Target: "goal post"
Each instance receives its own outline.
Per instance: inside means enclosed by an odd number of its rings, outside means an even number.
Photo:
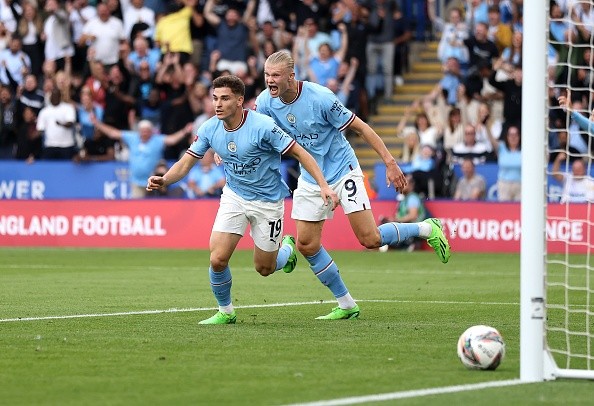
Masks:
[[[566,153],[565,169],[571,168],[570,159],[584,159],[586,167],[586,181],[593,182],[594,166],[593,162],[594,124],[588,128],[579,130],[568,114],[564,129],[570,137],[585,134],[586,146],[577,154],[574,149],[570,154],[569,144],[549,152],[549,132],[555,128],[549,121],[549,108],[559,108],[549,106],[549,90],[559,95],[572,85],[570,78],[578,69],[586,72],[589,82],[573,89],[590,95],[579,113],[589,113],[594,106],[594,56],[587,62],[576,63],[574,57],[587,48],[594,55],[594,29],[590,34],[590,41],[552,40],[549,31],[549,2],[541,0],[524,0],[523,27],[522,144],[521,260],[520,293],[520,381],[535,382],[560,378],[594,379],[594,268],[592,258],[594,247],[594,199],[587,197],[585,203],[564,202],[554,217],[547,205],[557,197],[548,184],[550,177],[548,152]],[[570,227],[575,226],[583,231],[584,239],[581,243],[561,240],[557,237],[547,239],[547,221],[562,221]],[[563,47],[568,52],[553,66],[548,66],[548,48],[550,44]],[[568,76],[559,83],[550,83],[549,68],[563,68]],[[577,0],[565,3],[575,7],[590,6],[594,16],[594,0]],[[555,255],[547,252],[552,243],[563,246],[564,253]],[[576,22],[566,14],[559,22],[575,27]]]
[[[546,87],[547,79],[546,56],[547,9],[541,0],[524,0],[522,66],[523,75],[522,90],[522,170],[521,231],[520,288],[520,380],[528,382],[544,381],[545,338],[544,331],[545,303],[545,270],[546,238],[545,229],[546,207],[545,149],[546,131]]]

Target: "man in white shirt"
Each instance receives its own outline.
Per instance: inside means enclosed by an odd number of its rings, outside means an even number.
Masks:
[[[24,76],[30,71],[31,63],[29,56],[22,51],[22,40],[18,37],[13,37],[8,48],[0,52],[0,81],[5,85],[9,85],[11,81],[21,86],[23,85]]]
[[[144,6],[144,0],[131,0],[129,5],[123,9],[123,17],[124,29],[126,37],[133,41],[130,37],[134,25],[136,24],[143,23],[149,27],[142,31],[142,36],[146,38],[152,38],[153,36],[155,24],[155,12],[149,8]]]
[[[594,179],[588,176],[585,163],[583,159],[575,159],[572,164],[570,173],[565,173],[560,171],[561,162],[565,161],[567,157],[565,153],[559,153],[556,158],[551,169],[553,177],[558,181],[563,184],[563,192],[561,199],[561,203],[585,203],[587,202],[594,203]]]
[[[83,32],[79,40],[79,44],[88,43],[95,51],[95,59],[107,66],[116,64],[119,58],[120,43],[126,39],[122,21],[117,18],[110,15],[110,11],[105,3],[99,3],[97,6],[97,16],[88,21],[83,28]]]
[[[43,133],[43,146],[42,159],[55,160],[67,160],[72,159],[76,152],[76,147],[73,129],[76,119],[76,113],[75,108],[72,104],[61,101],[62,96],[60,90],[55,87],[50,96],[50,104],[41,109],[37,121],[36,129]]]

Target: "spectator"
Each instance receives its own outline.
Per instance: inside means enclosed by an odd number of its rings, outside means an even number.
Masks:
[[[398,5],[393,13],[394,25],[393,40],[395,45],[393,66],[394,82],[395,86],[402,86],[404,83],[403,74],[409,67],[409,43],[412,38],[412,32],[410,28],[410,23],[404,15]]]
[[[187,182],[189,191],[195,198],[216,197],[220,196],[222,194],[222,190],[226,183],[224,171],[215,164],[213,149],[209,149],[204,156],[199,162],[199,166],[193,168],[189,171]]]
[[[367,57],[367,72],[368,72],[366,88],[370,99],[376,98],[376,92],[383,90],[383,97],[387,100],[391,98],[393,93],[394,50],[395,46],[394,39],[395,21],[393,16],[396,10],[396,3],[392,0],[377,0],[370,13],[370,22],[375,25],[380,26],[381,29],[376,33],[370,36],[367,45],[366,53]]]
[[[461,168],[463,176],[457,182],[453,198],[455,200],[460,200],[464,201],[473,200],[484,200],[486,196],[486,182],[483,176],[476,173],[475,166],[472,159],[464,159],[461,164]]]
[[[463,140],[452,147],[452,162],[461,162],[463,159],[468,158],[472,159],[475,164],[481,163],[486,161],[488,146],[484,143],[477,142],[476,135],[476,128],[471,124],[466,124],[464,128]]]
[[[448,113],[448,118],[447,123],[444,129],[443,136],[443,147],[448,154],[451,154],[454,145],[463,141],[464,126],[460,109],[456,108],[452,108]]]
[[[462,64],[467,64],[469,60],[469,54],[464,42],[469,36],[469,29],[462,17],[462,11],[458,8],[452,8],[449,12],[449,21],[446,22],[435,14],[435,0],[428,0],[428,14],[437,31],[441,32],[441,36],[437,52],[439,58],[443,64],[451,57],[455,58]]]
[[[405,163],[410,163],[419,155],[420,151],[420,142],[419,138],[418,133],[415,127],[408,126],[404,128],[400,134],[404,138],[403,153],[400,162]]]
[[[74,48],[70,31],[70,26],[68,13],[62,8],[57,0],[47,0],[45,4],[45,10],[48,16],[45,21],[43,31],[40,39],[45,42],[44,54],[46,61],[54,61],[56,65],[56,69],[62,69],[71,64],[71,58],[74,54]]]
[[[503,143],[495,139],[487,127],[487,134],[497,156],[498,172],[498,201],[521,201],[521,139],[519,127],[514,126],[510,126],[504,134]]]
[[[9,44],[12,35],[11,34],[6,28],[2,22],[0,22],[0,50],[3,50],[7,48]]]
[[[249,33],[248,22],[252,17],[255,6],[255,0],[249,0],[247,4],[247,8],[242,17],[238,10],[234,8],[230,8],[226,11],[223,19],[213,12],[214,0],[207,0],[204,10],[204,17],[216,30],[218,39],[216,48],[220,53],[220,58],[217,63],[216,69],[219,71],[228,70],[233,74],[248,71],[247,62],[249,47]]]
[[[139,74],[139,72],[142,62],[146,62],[148,66],[150,74],[154,75],[158,68],[160,62],[161,56],[159,49],[155,48],[149,48],[149,43],[147,39],[143,37],[136,37],[133,42],[133,51],[129,54],[128,59],[132,65],[135,73]]]
[[[88,46],[85,42],[81,43],[80,39],[83,34],[83,29],[86,23],[97,16],[97,11],[96,7],[89,5],[87,0],[76,0],[72,1],[68,1],[65,3],[69,16],[72,32],[72,38],[74,45],[74,53],[72,65],[76,71],[82,71],[86,63]]]
[[[339,24],[339,28],[341,32],[341,46],[335,53],[331,48],[330,44],[326,43],[321,44],[319,48],[318,57],[310,57],[308,64],[308,77],[310,81],[326,86],[329,79],[337,79],[339,67],[346,54],[348,45],[348,38],[346,32],[346,28],[345,24]]]
[[[123,17],[124,31],[127,39],[132,43],[137,37],[149,38],[153,37],[155,25],[155,12],[151,9],[145,6],[144,0],[130,0],[128,4],[123,11]]]
[[[406,174],[407,184],[403,189],[402,193],[398,196],[399,200],[397,211],[395,216],[380,216],[379,219],[380,224],[384,224],[392,222],[405,223],[414,223],[421,222],[428,218],[428,212],[420,196],[415,191],[415,180],[411,174]],[[422,240],[413,237],[392,246],[385,245],[379,248],[380,252],[385,252],[390,248],[396,248],[405,249],[410,252],[420,248]]]
[[[512,46],[512,34],[511,25],[501,22],[501,16],[499,6],[493,5],[488,8],[488,37],[497,47],[500,54],[505,49]]]
[[[111,15],[110,11],[106,3],[99,3],[97,6],[97,16],[93,17],[84,25],[81,37],[78,42],[79,46],[86,44],[94,48],[94,59],[100,62],[108,68],[118,62],[119,56],[120,43],[126,40],[126,38],[122,21]]]
[[[566,153],[559,153],[556,158],[551,169],[553,177],[559,182],[563,184],[563,192],[561,198],[562,203],[594,203],[594,180],[586,173],[586,162],[582,159],[577,159],[571,164],[571,173],[565,173],[560,171],[561,162],[567,159]]]
[[[550,132],[549,139],[549,163],[553,164],[555,160],[560,153],[564,153],[568,155],[569,162],[572,162],[576,159],[581,155],[580,151],[575,148],[575,147],[568,145],[568,138],[569,140],[568,131],[564,128],[560,128],[554,130]]]
[[[18,117],[21,117],[21,111],[26,107],[32,108],[36,116],[44,105],[44,96],[42,91],[38,89],[38,82],[36,76],[33,74],[28,74],[24,80],[24,85],[22,89],[18,104],[19,110]]]
[[[500,68],[503,62],[500,58],[493,66],[494,70],[489,79],[489,84],[495,88],[503,92],[504,97],[503,104],[503,119],[504,117],[503,131],[510,126],[521,126],[522,96],[522,65],[517,65],[514,70],[511,79],[505,81],[499,82],[495,80],[496,71]]]
[[[22,39],[22,49],[28,56],[31,62],[30,72],[36,76],[41,75],[41,68],[44,57],[43,54],[43,45],[40,39],[41,34],[43,31],[43,20],[36,7],[31,1],[25,1],[23,4],[23,15],[18,24],[18,34]]]
[[[173,145],[188,135],[191,131],[192,125],[188,124],[182,129],[170,135],[154,134],[152,122],[143,120],[138,123],[138,131],[122,131],[112,126],[103,123],[93,118],[93,122],[97,129],[98,129],[110,138],[117,141],[123,141],[129,149],[129,173],[131,185],[131,198],[143,198],[146,194],[146,180],[153,172],[158,162],[162,159],[164,150],[166,146]]]
[[[511,78],[515,67],[521,65],[522,61],[522,54],[523,34],[517,31],[513,33],[511,41],[511,45],[503,50],[501,54],[501,58],[503,62],[501,66],[501,70],[508,76],[507,79]]]
[[[165,198],[182,199],[186,197],[186,193],[183,187],[181,182],[165,186],[155,190],[147,191],[145,196],[148,198]],[[166,160],[160,160],[156,166],[152,174],[154,176],[158,176],[163,177],[169,169],[169,167]]]
[[[577,101],[572,102],[571,90],[567,89],[566,96],[561,95],[558,99],[560,107],[569,112],[572,120],[582,131],[578,132],[574,127],[573,122],[570,128],[570,134],[569,143],[570,147],[573,147],[581,153],[586,153],[588,149],[587,149],[590,144],[590,152],[594,154],[594,142],[592,142],[592,137],[594,137],[594,108],[590,113],[589,118],[581,114],[581,103]]]
[[[22,51],[22,42],[21,38],[17,36],[13,36],[10,42],[9,48],[0,52],[0,80],[2,84],[11,86],[16,91],[17,88],[23,85],[24,78],[30,70],[31,64],[30,58],[26,53]]]
[[[102,162],[115,160],[115,142],[100,131],[98,129],[94,128],[92,136],[85,139],[82,147],[73,158],[75,162]]]
[[[470,29],[470,30],[474,30],[479,23],[487,24],[489,20],[488,17],[488,5],[487,0],[468,0],[466,3],[466,22]]]
[[[351,111],[356,112],[357,110],[357,93],[358,89],[352,84],[358,67],[358,59],[352,57],[349,65],[345,61],[339,66],[338,77],[335,79],[329,79],[326,86],[336,94],[340,102]]]
[[[9,87],[0,85],[0,159],[14,159],[15,155],[16,141],[16,136],[15,132],[17,123],[17,117],[16,113],[17,109],[17,105],[10,88]]]
[[[36,127],[38,131],[43,132],[43,139],[44,141],[42,155],[42,159],[47,160],[71,160],[76,153],[76,141],[74,135],[74,127],[76,120],[76,112],[73,105],[62,101],[62,93],[57,87],[52,90],[50,98],[50,104],[41,109],[38,118]]]
[[[440,81],[437,83],[429,94],[425,96],[424,101],[427,102],[435,102],[439,97],[443,97],[445,102],[452,107],[458,103],[458,87],[460,86],[462,78],[462,74],[459,61],[453,57],[449,57],[443,67],[444,74]]]
[[[469,57],[469,73],[476,69],[480,60],[485,60],[490,63],[492,63],[493,59],[499,56],[499,52],[495,44],[488,39],[488,28],[487,24],[482,22],[477,24],[474,30],[474,35],[464,40],[464,43],[468,49]]]
[[[103,78],[101,87],[106,89],[105,95],[104,122],[119,129],[126,129],[131,128],[134,124],[130,118],[130,112],[136,103],[135,97],[131,95],[131,84],[127,75],[127,71],[118,65],[113,65],[109,70],[108,76]]]
[[[104,109],[99,105],[93,101],[89,87],[82,87],[80,94],[80,103],[78,104],[76,109],[78,122],[78,130],[83,139],[88,140],[95,138],[95,127],[91,118],[94,116],[98,121],[103,121]]]
[[[405,126],[412,111],[414,110],[418,111],[414,121],[414,125],[418,133],[421,145],[430,145],[435,149],[439,132],[438,128],[432,125],[425,111],[419,111],[420,102],[418,100],[413,102],[411,106],[405,110],[405,113],[399,124],[398,128],[399,130]]]
[[[196,0],[181,0],[181,8],[166,15],[159,18],[156,24],[154,40],[160,48],[163,55],[169,53],[175,53],[180,55],[180,63],[182,64],[188,61],[193,51],[192,41],[190,29],[190,24],[194,11],[194,7],[196,4]],[[176,9],[178,5],[174,3]]]
[[[41,157],[42,151],[42,140],[41,135],[36,128],[37,113],[32,107],[24,107],[21,119],[16,132],[17,136],[17,146],[15,158],[19,160],[25,160],[29,163],[32,163]]]

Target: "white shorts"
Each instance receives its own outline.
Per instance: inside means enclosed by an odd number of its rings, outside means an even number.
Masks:
[[[297,188],[294,192],[293,199],[292,218],[296,220],[311,221],[318,221],[333,218],[333,212],[330,205],[324,206],[320,193],[320,187],[316,184],[311,184],[302,180],[301,176],[298,180]],[[364,175],[359,166],[350,172],[330,187],[337,193],[342,208],[345,214],[371,209],[371,205],[364,183]]]
[[[279,249],[281,240],[283,235],[284,199],[277,202],[250,201],[243,199],[225,185],[220,201],[220,205],[213,226],[213,231],[236,234],[243,236],[248,224],[251,226],[250,234],[256,246],[262,250],[268,252],[273,252]]]

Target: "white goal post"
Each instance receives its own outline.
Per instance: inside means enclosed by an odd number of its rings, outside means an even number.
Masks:
[[[547,63],[549,28],[549,0],[524,0],[523,32],[522,145],[521,259],[520,296],[520,381],[535,382],[560,378],[594,379],[594,315],[591,310],[594,304],[594,275],[590,257],[592,249],[591,235],[592,219],[586,218],[582,220],[588,229],[585,263],[573,267],[568,253],[559,267],[564,273],[565,283],[548,284],[551,263],[555,262],[548,259],[546,230],[548,193],[547,189],[549,128],[548,117],[548,100],[549,82]],[[547,298],[548,287],[561,285],[565,292],[555,295],[562,303],[552,304]],[[584,285],[577,288],[572,282],[568,282],[576,268],[585,275],[580,280]],[[577,291],[580,295],[580,310],[575,312],[572,302],[566,299]],[[550,333],[560,334],[562,343],[555,348],[550,343]],[[556,317],[562,318],[560,327],[551,327],[552,308]],[[579,319],[579,329],[574,329],[570,322],[577,312]],[[587,169],[590,174],[593,159],[591,151],[586,157],[589,163]],[[586,211],[588,217],[594,204],[590,202]],[[572,361],[562,362],[555,361],[560,356]],[[573,0],[577,4],[584,1],[594,4],[594,0]],[[580,339],[578,347],[569,343],[575,339]],[[594,41],[590,39],[590,47],[594,54]],[[568,214],[565,220],[571,223],[572,219]],[[589,66],[590,73],[594,74],[593,67]]]

